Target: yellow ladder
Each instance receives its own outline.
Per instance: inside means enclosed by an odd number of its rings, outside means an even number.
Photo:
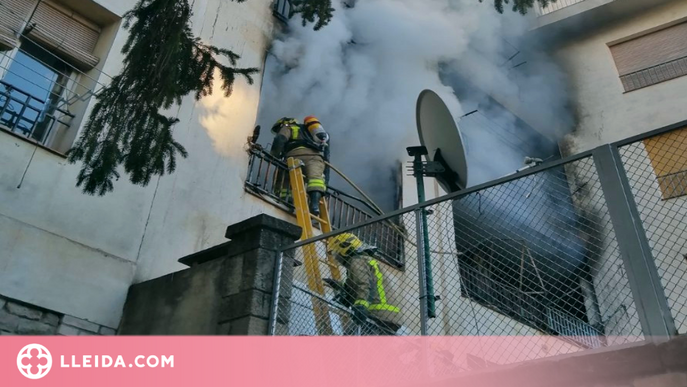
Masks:
[[[327,254],[327,261],[320,260],[315,243],[302,246],[304,261],[309,290],[314,294],[320,295],[322,299],[312,296],[312,300],[317,328],[319,335],[333,335],[328,305],[325,301],[325,290],[320,269],[320,262],[326,263],[334,280],[341,282],[341,272],[335,258]],[[308,201],[301,161],[293,158],[288,158],[287,163],[289,171],[289,177],[298,225],[302,228],[301,240],[309,239],[314,237],[313,220],[319,224],[322,233],[327,233],[332,231],[328,208],[325,198],[321,198],[319,203],[320,217],[311,214],[309,210]],[[344,318],[341,323],[347,323]],[[326,243],[325,239],[320,243]]]

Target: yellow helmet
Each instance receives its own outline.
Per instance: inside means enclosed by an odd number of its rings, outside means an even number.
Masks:
[[[350,233],[345,233],[329,238],[327,245],[328,253],[345,258],[351,255],[358,250],[363,246],[363,242],[359,240],[356,236]]]
[[[280,130],[282,126],[287,126],[291,125],[298,124],[298,123],[295,119],[287,117],[283,117],[276,122],[271,129],[272,133],[275,134]]]

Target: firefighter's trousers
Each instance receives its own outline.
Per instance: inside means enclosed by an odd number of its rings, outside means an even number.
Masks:
[[[303,171],[306,179],[307,187],[307,192],[315,191],[326,192],[325,175],[324,177],[325,165],[324,160],[321,153],[309,148],[298,148],[286,154],[287,159],[288,158],[292,157],[303,162],[304,166]],[[288,182],[285,186],[288,187]]]

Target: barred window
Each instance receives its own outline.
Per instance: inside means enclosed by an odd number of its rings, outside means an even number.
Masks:
[[[91,94],[93,86],[82,76],[84,72],[92,70],[101,60],[95,54],[101,33],[100,27],[87,19],[81,14],[55,1],[47,0],[0,0],[0,130],[30,139],[57,152],[62,152],[69,148],[75,133],[72,124],[87,97]],[[84,1],[84,9],[88,9]]]
[[[683,128],[644,140],[644,144],[650,159],[660,187],[663,199],[669,199],[681,196],[687,195],[687,151],[687,128]]]
[[[627,41],[610,46],[610,49],[620,76],[621,81],[626,92],[635,90],[687,75],[687,22],[686,22],[643,35]]]

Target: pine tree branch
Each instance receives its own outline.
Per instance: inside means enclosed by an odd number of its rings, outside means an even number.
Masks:
[[[305,26],[309,23],[315,23],[314,28],[315,30],[319,30],[330,22],[334,12],[334,9],[332,5],[332,0],[291,0],[293,8],[292,15],[288,15],[291,17],[295,14],[301,14],[302,20],[302,25]]]
[[[177,164],[177,156],[188,157],[185,148],[173,138],[173,127],[179,120],[159,114],[160,110],[181,103],[184,96],[193,93],[196,99],[212,94],[216,72],[220,75],[224,95],[230,96],[236,76],[242,76],[252,85],[252,75],[259,71],[255,68],[235,68],[240,56],[230,50],[204,44],[191,33],[190,24],[192,13],[188,0],[140,0],[138,4],[125,15],[125,26],[130,31],[122,51],[125,56],[122,70],[100,94],[81,135],[68,154],[70,163],[83,162],[76,183],[85,193],[103,195],[113,190],[113,181],[121,177],[117,168],[122,167],[132,183],[144,186],[154,177],[174,172]],[[221,58],[225,58],[230,65],[221,64]]]
[[[77,178],[77,184],[85,193],[103,195],[113,190],[113,181],[120,178],[118,168],[122,167],[132,183],[145,186],[153,177],[175,172],[178,156],[187,157],[187,150],[173,138],[173,127],[179,120],[159,114],[160,110],[181,104],[182,98],[192,93],[197,100],[212,93],[216,73],[221,77],[223,94],[230,97],[236,76],[244,77],[251,85],[257,68],[236,68],[240,56],[230,50],[204,44],[191,32],[190,23],[192,10],[188,0],[139,0],[136,6],[125,14],[125,28],[129,29],[129,35],[122,49],[124,56],[123,69],[99,95],[82,133],[72,149],[68,153],[69,163],[81,162],[82,166]],[[292,0],[292,15],[301,14],[303,26],[313,22],[316,31],[328,24],[334,15],[332,0]],[[545,6],[557,0],[494,0],[494,7],[502,13],[505,5],[513,1],[513,10],[524,14],[536,3]],[[221,63],[222,57],[229,62],[228,66]],[[241,3],[247,0],[230,0]]]

